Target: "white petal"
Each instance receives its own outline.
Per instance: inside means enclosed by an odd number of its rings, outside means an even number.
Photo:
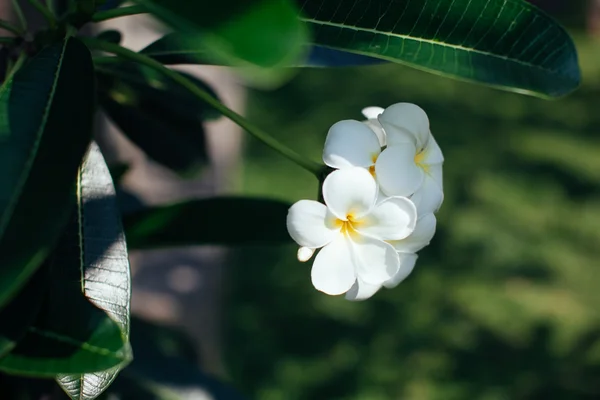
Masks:
[[[365,300],[373,296],[383,285],[375,285],[369,284],[365,282],[358,278],[350,290],[346,292],[345,299],[352,301],[358,301]]]
[[[443,168],[442,164],[435,164],[433,165],[429,165],[426,169],[426,173],[437,183],[439,187],[443,190]]]
[[[410,196],[420,187],[423,181],[425,173],[423,169],[417,166],[414,161],[416,150],[415,146],[411,144],[403,144],[390,147],[383,151],[377,160],[375,171],[376,171],[377,180],[380,185],[383,192],[389,196]]]
[[[316,289],[330,295],[338,295],[347,292],[352,286],[356,280],[356,258],[350,241],[345,236],[341,235],[323,248],[317,255],[313,264],[311,272],[311,279],[313,284]]]
[[[362,111],[361,111],[365,118],[370,119],[368,120],[374,119],[376,120],[380,114],[384,113],[384,108],[376,106],[370,106],[372,107],[367,107],[362,109]]]
[[[379,141],[380,147],[383,147],[387,145],[386,136],[382,126],[381,125],[377,120],[368,120],[363,122],[366,125],[375,133]]]
[[[376,134],[367,126],[359,121],[351,120],[346,120],[335,123],[330,129],[327,136],[323,153],[323,161],[329,166],[333,168],[345,168],[354,166],[367,167],[373,165],[375,160],[381,151],[381,147]]]
[[[430,175],[426,175],[422,185],[411,197],[411,199],[417,208],[417,214],[422,215],[430,213],[437,212],[443,203],[444,197],[442,189],[434,180]]]
[[[358,219],[368,213],[374,205],[377,197],[377,185],[374,179],[366,169],[358,167],[353,167],[335,171],[328,175],[323,184],[323,195],[325,202],[333,214],[334,214],[340,219],[346,221],[349,215],[354,219]]]
[[[377,119],[379,115],[383,113],[384,109],[380,107],[373,106],[362,109],[362,113],[368,120],[363,122],[370,128],[374,131],[378,138],[381,147],[386,146],[386,136],[382,126]]]
[[[388,145],[392,144],[391,136],[395,130],[393,128],[410,132],[413,136],[416,144],[418,148],[423,148],[427,143],[429,135],[429,120],[424,110],[414,104],[408,103],[398,103],[389,107],[379,116],[379,120],[388,136]]]
[[[312,248],[318,248],[323,246],[332,241],[337,234],[339,234],[340,227],[334,224],[335,218],[328,210],[326,206],[316,201],[308,200],[300,200],[291,206],[287,215],[287,228],[289,233],[293,240],[301,246]]]
[[[423,164],[430,165],[436,164],[440,164],[444,162],[444,158],[441,150],[434,137],[430,134],[427,144],[424,150]]]
[[[434,214],[430,213],[420,217],[412,234],[403,240],[388,242],[398,251],[404,253],[415,253],[417,252],[429,244],[435,234],[436,228],[436,219]]]
[[[370,213],[354,224],[354,228],[360,233],[376,239],[385,240],[398,240],[403,239],[410,235],[415,229],[417,218],[417,212],[416,207],[412,201],[405,197],[397,197],[395,198],[390,198],[383,202],[376,205]]]
[[[352,235],[353,246],[357,259],[357,276],[361,278],[366,283],[375,285],[382,284],[393,277],[399,269],[399,258],[398,254],[390,244],[366,236],[358,235]]]
[[[400,267],[397,273],[388,281],[384,282],[383,286],[390,289],[395,287],[404,280],[408,277],[413,270],[417,260],[418,256],[413,253],[399,253],[400,261]]]
[[[306,262],[307,261],[311,258],[315,251],[316,250],[311,248],[305,247],[300,247],[297,252],[297,257],[298,261],[302,262]]]

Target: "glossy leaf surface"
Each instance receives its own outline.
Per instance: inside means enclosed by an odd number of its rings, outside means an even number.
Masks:
[[[79,165],[91,139],[93,111],[95,100],[95,85],[92,61],[89,50],[74,37],[46,48],[24,66],[0,90],[0,197],[0,308],[20,289],[48,255],[68,220],[72,207],[72,186],[76,178]]]
[[[576,50],[570,37],[560,25],[533,5],[521,0],[463,0],[441,1],[415,0],[355,0],[351,1],[325,0],[301,0],[302,17],[312,29],[314,43],[321,46],[400,63],[437,74],[546,97],[557,97],[571,92],[579,85],[580,77]]]

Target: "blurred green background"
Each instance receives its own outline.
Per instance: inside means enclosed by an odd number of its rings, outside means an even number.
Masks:
[[[583,72],[583,85],[575,94],[557,101],[546,101],[458,82],[394,65],[331,70],[304,70],[289,84],[273,92],[252,92],[249,99],[249,118],[301,153],[319,161],[327,129],[340,119],[362,119],[360,109],[370,105],[387,106],[400,101],[417,103],[429,114],[432,131],[445,155],[445,202],[438,216],[438,231],[431,245],[423,250],[412,276],[394,290],[383,290],[366,302],[354,303],[317,292],[310,283],[310,264],[296,262],[294,245],[284,249],[250,248],[238,250],[231,277],[225,346],[229,379],[251,398],[263,400],[396,399],[484,400],[519,399],[600,399],[600,43],[581,34],[576,36]],[[249,140],[243,172],[243,193],[290,200],[316,199],[318,183],[311,175],[256,142]]]

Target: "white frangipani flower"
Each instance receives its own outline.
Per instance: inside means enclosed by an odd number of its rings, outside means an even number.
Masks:
[[[430,132],[428,118],[424,111],[418,106],[408,103],[398,103],[387,108],[378,118],[386,136],[387,149],[378,157],[376,167],[377,178],[383,192],[388,196],[411,195],[418,197],[419,213],[427,213],[437,211],[443,201],[443,181],[442,166],[444,158],[440,148]]]
[[[429,121],[424,111],[418,106],[408,103],[399,103],[384,109],[377,107],[368,107],[362,110],[367,120],[363,124],[353,120],[344,120],[333,125],[328,132],[323,153],[323,160],[328,166],[338,169],[353,167],[366,167],[377,180],[381,190],[385,196],[416,196],[420,205],[419,213],[426,213],[436,211],[443,201],[442,166],[444,159],[440,149],[429,130]]]
[[[407,238],[415,229],[417,217],[416,207],[412,201],[404,197],[392,198],[377,204],[377,185],[372,176],[363,167],[348,167],[331,173],[323,183],[323,196],[325,204],[309,200],[298,201],[290,208],[287,219],[287,227],[291,236],[300,246],[312,249],[323,247],[314,260],[311,275],[313,285],[320,291],[333,295],[343,294],[352,288],[353,284],[380,286],[395,276],[400,268],[400,257],[394,247],[385,241],[397,241]]]

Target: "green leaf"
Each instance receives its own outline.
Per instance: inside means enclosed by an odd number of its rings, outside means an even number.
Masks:
[[[580,74],[575,46],[566,31],[556,22],[533,5],[521,0],[456,0],[450,1],[400,0],[343,1],[335,0],[301,0],[303,19],[312,28],[314,44],[396,62],[437,74],[544,97],[558,97],[573,91],[580,84]]]
[[[184,34],[179,37],[182,45],[206,49],[208,59],[214,62],[249,68],[248,73],[258,79],[271,79],[277,74],[289,74],[289,71],[273,69],[293,64],[303,56],[303,46],[307,41],[306,29],[298,19],[298,10],[291,0],[226,0],[211,2],[180,0],[137,0],[145,5],[155,16],[171,26],[178,32]]]
[[[0,308],[6,304],[28,280],[49,253],[67,222],[73,205],[71,193],[80,163],[91,139],[95,91],[93,64],[88,49],[74,37],[44,49],[9,80],[0,90],[0,199]]]
[[[292,243],[286,228],[286,217],[290,204],[275,200],[244,198],[209,198],[144,210],[123,216],[123,220],[129,248],[148,248],[197,245],[202,244],[220,244],[231,245],[254,244],[258,245]]]
[[[126,248],[110,174],[96,145],[92,145],[79,175],[77,191],[71,195],[77,198],[77,206],[58,246],[48,261],[50,265],[49,291],[38,317],[27,333],[12,351],[0,360],[0,370],[15,374],[46,377],[53,377],[59,374],[58,381],[74,399],[92,399],[108,386],[120,369],[130,361],[129,328],[130,279]]]
[[[136,64],[125,63],[98,67],[98,79],[100,83],[99,98],[102,106],[109,116],[129,138],[146,153],[149,157],[184,177],[193,176],[208,162],[208,158],[203,121],[214,117],[216,113],[203,102],[176,83],[151,69]],[[183,74],[199,86],[216,96],[203,82],[187,74]]]
[[[115,190],[109,170],[97,145],[93,143],[82,169],[80,184],[80,224],[81,250],[84,254],[84,271],[83,276],[84,294],[92,304],[105,311],[110,318],[117,323],[126,342],[129,341],[131,279],[127,251]],[[84,374],[57,375],[57,382],[73,400],[92,400],[101,394],[112,382],[125,364],[121,364],[108,370]]]
[[[17,343],[26,332],[29,327],[34,321],[40,309],[48,288],[47,284],[49,268],[45,267],[41,267],[35,273],[25,287],[4,308],[0,310],[0,321],[4,321],[0,327],[0,358],[14,348]]]
[[[118,44],[120,43],[122,39],[122,35],[120,31],[116,30],[106,30],[101,32],[97,35],[97,39],[109,42],[110,43]]]
[[[182,39],[182,35],[177,33],[169,33],[158,39],[140,51],[141,54],[144,54],[166,65],[189,64],[197,64],[210,65],[215,63],[210,60],[207,54],[207,50],[193,43],[187,43]],[[299,60],[294,64],[288,66],[293,67],[333,67],[370,65],[384,63],[384,60],[374,58],[318,46],[312,46],[307,57]]]
[[[167,34],[153,42],[139,52],[148,56],[166,65],[187,64],[199,64],[210,65],[215,63],[210,60],[209,52],[200,44],[185,41],[184,35],[175,32]],[[231,64],[224,64],[230,67]]]

